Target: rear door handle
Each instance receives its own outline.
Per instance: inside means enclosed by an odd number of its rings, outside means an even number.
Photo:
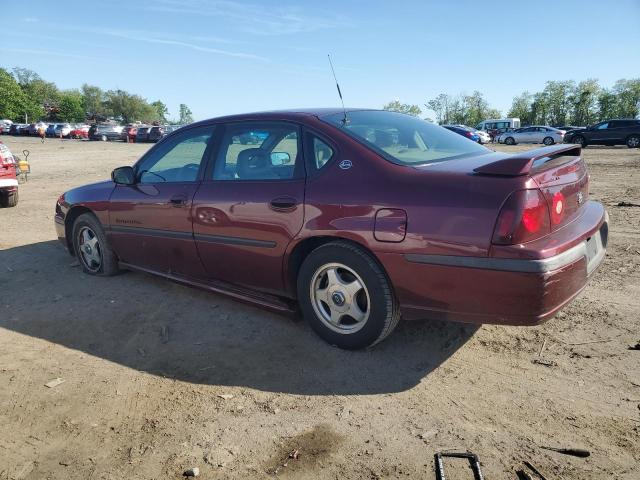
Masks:
[[[176,195],[176,196],[170,198],[169,203],[174,206],[177,207],[181,207],[185,206],[187,202],[187,198],[184,196],[180,195]]]
[[[280,197],[273,199],[270,203],[270,205],[273,210],[282,211],[290,211],[295,209],[298,203],[296,199],[291,197]]]

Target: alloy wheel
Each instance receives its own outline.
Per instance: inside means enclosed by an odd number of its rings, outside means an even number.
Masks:
[[[97,236],[93,230],[89,227],[83,226],[78,233],[78,248],[81,259],[86,268],[92,272],[98,272],[102,264],[102,256],[101,247]]]
[[[361,330],[367,322],[371,309],[369,293],[363,280],[354,270],[340,263],[328,263],[317,269],[310,283],[310,293],[312,306],[317,316],[329,329],[342,334],[350,334]]]
[[[640,137],[638,136],[631,136],[627,141],[627,146],[630,148],[636,148],[640,146]]]

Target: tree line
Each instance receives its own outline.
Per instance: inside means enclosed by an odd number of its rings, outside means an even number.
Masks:
[[[568,125],[585,126],[604,120],[614,118],[635,118],[640,116],[640,79],[620,79],[610,88],[601,87],[596,79],[590,79],[579,82],[571,81],[548,81],[542,91],[534,93],[526,91],[514,98],[511,107],[506,116],[520,118],[522,125]],[[474,126],[485,119],[502,117],[502,112],[490,106],[481,92],[475,90],[472,94],[451,95],[443,93],[423,104],[426,109],[434,112],[436,122],[440,124],[460,124]],[[404,104],[396,100],[385,105],[383,109],[420,116],[423,112],[419,105]],[[425,120],[434,121],[431,117]]]
[[[193,122],[192,113],[185,103],[180,105],[179,119],[172,121],[168,119],[168,109],[162,101],[149,102],[143,97],[118,89],[105,91],[98,86],[83,84],[80,89],[60,90],[55,83],[44,80],[35,71],[16,67],[11,72],[0,67],[0,117],[18,122],[37,121],[37,120],[71,122],[83,122],[88,120],[101,121],[112,119],[126,123],[141,121],[149,123],[177,123],[184,124]]]

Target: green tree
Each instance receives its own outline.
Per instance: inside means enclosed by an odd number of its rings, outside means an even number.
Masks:
[[[533,124],[532,110],[531,108],[533,101],[533,95],[526,91],[513,99],[511,108],[506,115],[511,118],[519,118],[522,125],[529,125]]]
[[[179,123],[185,125],[183,124],[188,124],[193,122],[193,118],[191,110],[190,110],[186,104],[180,104],[179,109]]]
[[[86,83],[82,85],[81,89],[83,101],[83,107],[87,115],[91,117],[100,116],[106,116],[111,113],[106,111],[105,100],[105,95],[103,91],[100,87],[90,85]]]
[[[133,95],[123,90],[112,90],[106,92],[105,97],[106,97],[105,104],[115,118],[120,119],[127,124],[136,121],[154,122],[158,120],[158,113],[155,108],[148,103],[145,99],[137,95]]]
[[[566,125],[572,113],[572,103],[571,99],[575,94],[576,86],[574,81],[548,81],[543,92],[546,102],[546,117],[542,119],[542,124],[559,125]]]
[[[390,102],[383,107],[384,110],[396,112],[410,115],[418,117],[422,112],[418,105],[404,104],[397,100],[395,100]]]
[[[41,80],[40,76],[34,71],[24,68],[16,67],[12,69],[13,75],[18,83],[19,83],[22,88],[28,85],[32,82],[36,80]]]
[[[156,101],[151,103],[151,106],[156,110],[158,118],[158,120],[162,122],[162,123],[166,123],[168,122],[167,118],[168,112],[168,110],[165,104],[159,100]]]
[[[604,119],[612,118],[616,118],[618,115],[618,104],[616,95],[611,91],[606,89],[601,91],[599,95],[597,100],[598,106],[598,117],[596,121]]]
[[[622,79],[617,81],[614,85],[612,89],[617,98],[617,117],[624,118],[636,118],[640,113],[639,109],[640,105],[640,78],[638,79]]]
[[[81,122],[85,120],[85,112],[83,104],[83,96],[78,90],[71,90],[70,91],[62,92],[60,100],[58,104],[58,110],[56,116],[59,120],[70,122]]]
[[[14,77],[8,71],[0,68],[0,117],[10,119],[16,121],[24,121],[41,118],[44,112],[41,106],[33,102],[27,97]]]
[[[435,113],[436,120],[438,124],[445,124],[449,123],[450,114],[451,106],[451,98],[449,95],[442,93],[435,98],[428,101],[425,105],[425,107],[431,110]]]
[[[570,123],[574,125],[584,126],[589,125],[597,121],[598,117],[598,100],[601,89],[596,79],[589,79],[579,83],[575,89],[574,94],[570,96],[569,100],[572,104],[572,114]]]

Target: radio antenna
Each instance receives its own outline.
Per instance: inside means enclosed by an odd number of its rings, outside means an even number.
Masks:
[[[346,107],[345,109],[343,98],[339,84],[337,80],[334,68],[332,62],[330,54],[327,54],[328,58],[334,79],[335,80],[337,89],[343,110],[344,115],[343,124],[344,125],[346,125],[349,121],[347,116]]]

